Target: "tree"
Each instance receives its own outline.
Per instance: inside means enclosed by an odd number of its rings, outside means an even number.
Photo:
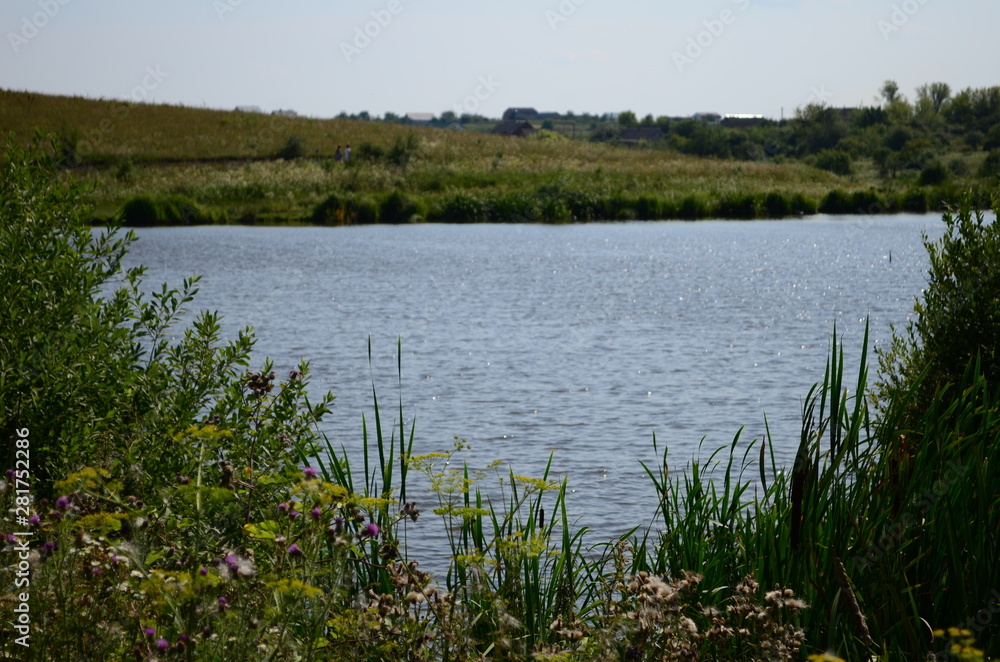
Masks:
[[[636,115],[633,111],[624,111],[618,114],[618,124],[624,128],[631,128],[638,125],[638,121]]]
[[[934,113],[940,113],[945,103],[951,97],[951,89],[946,83],[938,82],[927,85],[923,85],[917,88],[918,100],[923,99],[927,99],[933,109]]]
[[[898,84],[892,80],[886,80],[880,89],[880,94],[886,105],[892,104],[900,99]]]

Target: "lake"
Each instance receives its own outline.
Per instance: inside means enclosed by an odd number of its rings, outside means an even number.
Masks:
[[[875,217],[815,217],[802,220],[598,223],[571,225],[438,225],[286,228],[223,226],[141,229],[126,263],[147,266],[146,285],[179,284],[186,275],[203,275],[194,309],[218,309],[225,317],[226,338],[252,324],[258,338],[254,369],[269,355],[282,378],[303,358],[311,360],[312,393],[333,391],[338,400],[325,429],[335,447],[345,446],[360,465],[362,411],[372,424],[371,387],[373,378],[388,426],[398,412],[397,337],[402,341],[402,399],[407,425],[416,422],[415,454],[449,449],[455,436],[469,440],[469,464],[481,467],[498,458],[523,475],[539,476],[552,453],[554,476],[569,478],[571,515],[605,539],[651,520],[657,499],[638,461],[657,462],[651,438],[669,446],[672,469],[680,470],[704,442],[702,455],[730,442],[742,426],[744,443],[763,435],[766,414],[779,464],[789,465],[797,447],[802,403],[811,385],[821,380],[835,323],[852,372],[860,358],[866,315],[871,319],[871,345],[885,343],[891,324],[904,325],[925,282],[927,262],[920,235],[940,236],[945,228],[938,214]],[[429,495],[411,493],[426,513],[419,526],[438,531]],[[410,547],[434,546],[435,535],[417,533]]]

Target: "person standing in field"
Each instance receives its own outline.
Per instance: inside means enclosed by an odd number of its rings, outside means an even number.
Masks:
[[[351,147],[348,143],[347,145],[344,152],[344,161],[346,164],[349,160],[351,153]]]
[[[338,145],[335,152],[334,156],[335,162],[339,163],[343,162],[344,158],[340,146]]]

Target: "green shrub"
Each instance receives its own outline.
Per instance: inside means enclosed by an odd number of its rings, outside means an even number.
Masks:
[[[773,191],[765,196],[763,202],[763,209],[766,216],[774,218],[778,218],[786,216],[790,214],[792,209],[789,199],[783,194]]]
[[[903,332],[895,333],[892,344],[880,354],[880,365],[884,379],[880,384],[882,400],[905,393],[920,384],[913,407],[927,409],[934,393],[945,386],[960,384],[971,361],[979,360],[981,372],[989,384],[1000,378],[1000,286],[1000,223],[987,221],[983,212],[973,210],[969,204],[963,204],[958,211],[945,213],[946,233],[940,240],[925,239],[924,244],[930,258],[927,286],[914,308],[916,317],[908,323]],[[1000,208],[994,200],[994,210]]]
[[[388,152],[386,156],[388,161],[396,166],[403,167],[409,164],[411,160],[419,151],[421,142],[420,139],[414,132],[410,131],[404,136],[400,136],[396,138],[393,145]]]
[[[441,208],[435,215],[446,221],[461,222],[483,222],[489,220],[489,205],[477,197],[467,193],[457,192],[445,196],[441,202]]]
[[[129,227],[144,227],[168,225],[185,225],[211,223],[215,219],[212,215],[206,212],[195,202],[185,196],[175,194],[159,196],[153,195],[142,195],[132,198],[125,203],[122,210],[122,217],[125,225]]]
[[[302,139],[298,136],[293,135],[289,137],[283,147],[276,152],[276,158],[284,160],[295,160],[304,157],[306,152]]]
[[[851,155],[845,151],[837,150],[823,150],[815,155],[815,165],[819,168],[839,175],[848,176],[853,173],[853,161]]]
[[[1000,177],[1000,149],[994,149],[989,152],[982,165],[979,173],[981,177]]]
[[[759,199],[755,196],[751,194],[729,194],[719,200],[716,209],[716,213],[719,217],[726,218],[754,218],[760,215],[760,209],[761,205]]]
[[[916,213],[926,213],[930,208],[927,191],[918,188],[914,188],[909,190],[904,194],[900,204],[903,210]]]
[[[853,213],[860,214],[873,214],[884,213],[887,209],[887,203],[879,195],[875,190],[868,190],[866,191],[857,191],[852,195]]]
[[[378,217],[382,222],[391,223],[403,223],[421,220],[427,215],[427,206],[420,200],[407,195],[397,189],[383,200],[379,208]]]
[[[709,216],[710,212],[708,204],[702,196],[694,195],[684,197],[678,206],[676,214],[679,219],[691,220],[705,218]]]
[[[919,176],[918,183],[921,186],[932,186],[942,184],[948,179],[949,171],[940,161],[935,161],[924,167]]]
[[[360,194],[348,193],[334,193],[316,206],[311,217],[314,222],[326,225],[340,225],[371,224],[379,222],[379,205],[372,198]]]
[[[852,196],[838,189],[834,189],[825,196],[819,207],[820,213],[829,214],[847,214],[854,213],[856,208]]]

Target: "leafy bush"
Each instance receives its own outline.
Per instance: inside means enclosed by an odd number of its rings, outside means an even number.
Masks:
[[[751,194],[731,194],[721,198],[718,202],[716,210],[716,214],[723,218],[754,218],[759,215],[760,209],[760,202],[758,198]]]
[[[339,225],[370,224],[377,223],[379,219],[379,205],[372,199],[364,195],[347,193],[333,193],[313,209],[312,221],[325,225]]]
[[[928,282],[922,301],[917,302],[914,309],[917,316],[907,324],[904,331],[894,334],[893,342],[879,357],[884,380],[880,383],[881,399],[899,397],[917,388],[913,403],[915,409],[926,409],[937,391],[947,386],[960,384],[970,362],[978,360],[982,374],[989,383],[1000,378],[1000,277],[1000,224],[987,221],[985,215],[965,204],[957,211],[944,213],[946,232],[940,240],[934,241],[925,238],[924,244],[930,259]],[[1000,208],[995,199],[994,209]]]
[[[404,136],[397,137],[393,145],[388,152],[386,157],[389,162],[399,167],[403,167],[409,164],[411,160],[419,151],[421,142],[420,139],[414,132],[410,131]]]
[[[853,161],[850,154],[844,151],[838,150],[823,150],[815,155],[815,165],[819,168],[839,175],[848,176],[853,172]]]
[[[780,193],[772,191],[765,196],[763,202],[763,209],[766,216],[774,218],[779,218],[790,214],[792,207],[788,198],[784,195]]]
[[[825,196],[819,207],[820,212],[826,214],[848,214],[856,212],[852,196],[839,189],[834,189]]]
[[[979,173],[981,177],[1000,177],[1000,149],[995,149],[990,151],[982,165]]]
[[[925,166],[921,172],[918,181],[919,186],[932,186],[941,184],[948,180],[949,173],[948,169],[939,161],[935,161]]]
[[[284,160],[295,160],[304,157],[306,152],[302,139],[298,136],[294,135],[289,137],[284,145],[276,154],[276,158]]]
[[[392,223],[401,223],[421,220],[427,215],[427,206],[418,199],[410,197],[398,190],[394,190],[388,197],[383,200],[379,208],[379,217],[383,222]]]
[[[213,222],[214,217],[205,211],[195,202],[185,196],[173,194],[164,196],[140,195],[132,198],[125,203],[122,210],[122,217],[125,225],[131,227],[146,227],[168,225],[183,225],[209,223]]]

